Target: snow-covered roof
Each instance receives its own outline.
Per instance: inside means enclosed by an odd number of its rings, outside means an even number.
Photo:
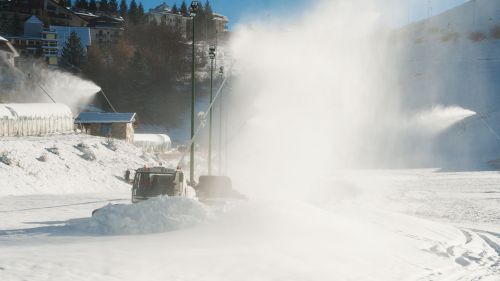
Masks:
[[[75,119],[75,123],[79,124],[102,123],[130,123],[135,121],[136,113],[111,113],[89,112],[83,112]]]
[[[74,118],[70,108],[66,104],[46,103],[25,103],[23,104],[0,104],[0,118],[15,119],[19,118],[42,117],[69,117]]]
[[[0,37],[0,41],[4,42],[9,41],[1,36]]]
[[[171,10],[170,6],[167,3],[163,2],[163,3],[149,10],[149,12],[170,12]]]
[[[144,142],[160,144],[167,143],[171,143],[171,140],[169,136],[164,134],[134,134],[134,142]]]
[[[221,14],[215,13],[213,13],[213,15],[214,19],[219,20],[221,20],[229,22],[229,18],[226,16]]]

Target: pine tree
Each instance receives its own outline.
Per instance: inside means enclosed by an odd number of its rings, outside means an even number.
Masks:
[[[0,17],[0,35],[9,35],[10,31],[9,25],[9,21],[6,15],[7,14],[1,14]]]
[[[138,22],[138,8],[137,4],[135,0],[132,0],[130,4],[130,7],[128,13],[128,18],[133,24],[137,24]]]
[[[96,12],[97,10],[97,5],[95,0],[90,0],[89,3],[88,10],[92,12]]]
[[[174,4],[171,11],[173,14],[179,14],[179,10],[176,4]]]
[[[62,52],[63,65],[67,65],[71,69],[75,69],[79,68],[83,65],[86,51],[82,45],[81,40],[76,32],[71,32],[70,36],[63,49]]]
[[[138,8],[138,21],[139,23],[143,23],[144,21],[144,14],[145,16],[144,9],[142,3],[143,2],[140,2]]]
[[[99,10],[105,13],[109,13],[109,4],[107,0],[101,0],[100,3]]]
[[[206,36],[210,39],[214,38],[216,36],[215,27],[214,16],[212,8],[210,4],[209,0],[205,2],[204,10],[205,24]]]
[[[118,4],[116,0],[110,0],[109,3],[109,13],[114,15],[118,14]]]
[[[23,29],[23,24],[20,18],[18,13],[14,13],[11,23],[10,32],[13,35],[18,36],[22,35]]]
[[[87,0],[77,0],[75,3],[75,8],[81,10],[88,10],[89,8],[89,2],[88,4]]]
[[[144,108],[144,102],[150,91],[150,85],[149,80],[150,76],[148,70],[146,62],[141,52],[136,50],[133,55],[128,65],[127,70],[127,79],[129,83],[128,99],[138,110],[140,113]]]
[[[186,16],[190,15],[189,14],[186,3],[184,0],[183,1],[181,5],[180,10],[181,15]]]
[[[121,0],[120,3],[119,13],[121,17],[125,18],[128,12],[128,9],[127,4],[125,0]]]

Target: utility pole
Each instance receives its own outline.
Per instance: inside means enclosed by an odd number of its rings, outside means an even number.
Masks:
[[[213,107],[212,107],[211,107],[209,115],[209,137],[208,158],[208,176],[212,175],[212,127]],[[214,60],[216,56],[216,49],[213,45],[209,49],[209,57],[211,61],[210,78],[210,105],[212,106],[213,100],[213,78]]]
[[[219,149],[219,165],[218,170],[219,176],[222,176],[222,141],[223,121],[223,95],[221,91],[219,99]],[[219,69],[220,80],[222,81],[224,73],[224,68],[222,65]]]
[[[192,21],[192,80],[192,84],[191,107],[191,141],[194,137],[195,131],[195,84],[196,80],[195,75],[196,62],[195,57],[196,53],[195,40],[195,20],[199,5],[198,1],[192,1],[190,8],[190,14]],[[190,179],[191,185],[195,185],[194,171],[195,167],[194,163],[195,143],[193,140],[190,148]]]

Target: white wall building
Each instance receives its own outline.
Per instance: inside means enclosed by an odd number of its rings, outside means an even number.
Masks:
[[[74,128],[73,119],[74,121],[73,115],[69,107],[63,104],[48,104],[39,103],[35,104],[0,104],[0,136],[34,136],[72,132]]]

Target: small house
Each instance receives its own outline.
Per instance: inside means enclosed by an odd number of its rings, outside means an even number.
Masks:
[[[90,112],[83,112],[74,120],[79,129],[86,133],[91,135],[121,139],[131,143],[133,142],[134,132],[134,127],[137,121],[136,117],[136,113],[112,113]]]

